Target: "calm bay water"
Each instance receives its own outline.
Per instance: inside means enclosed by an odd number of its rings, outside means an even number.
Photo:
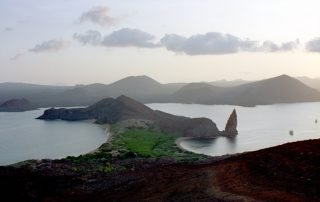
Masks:
[[[56,158],[62,158],[68,156],[75,156],[92,151],[97,148],[106,141],[107,135],[104,128],[98,125],[87,122],[48,121],[34,119],[43,113],[44,109],[34,111],[10,113],[0,112],[0,165],[6,165],[29,159]]]
[[[170,104],[172,103],[160,104],[148,104],[148,106],[155,109],[178,115],[190,117],[206,117],[212,119],[221,131],[224,127],[226,122],[234,107],[237,111],[238,117],[238,128],[239,134],[234,138],[229,138],[221,137],[213,139],[189,139],[181,142],[181,146],[188,150],[198,153],[202,153],[213,156],[251,151],[278,145],[294,141],[320,138],[320,103],[279,104],[275,105],[259,106],[250,108],[244,107],[224,105]],[[44,109],[34,111],[11,113],[0,112],[0,165],[6,165],[29,159],[56,158],[62,158],[68,156],[75,156],[92,151],[101,145],[107,138],[104,128],[98,125],[87,122],[47,121],[34,119],[43,113]],[[294,130],[294,136],[289,135],[290,130]],[[319,123],[315,123],[315,119],[319,119]]]
[[[208,105],[186,104],[149,104],[148,106],[155,109],[178,115],[190,117],[206,117],[212,119],[217,125],[220,130],[223,130],[227,120],[234,107],[237,111],[238,117],[238,128],[239,134],[234,138],[229,138],[221,137],[213,139],[191,139],[182,141],[181,146],[190,151],[197,153],[201,153],[213,156],[238,153],[248,151],[253,151],[286,143],[295,141],[320,138],[320,103],[299,103],[295,104],[282,104],[259,106],[249,108],[245,107],[224,105]],[[289,134],[290,129],[294,131],[294,135]],[[319,119],[319,123],[315,123],[315,119]]]

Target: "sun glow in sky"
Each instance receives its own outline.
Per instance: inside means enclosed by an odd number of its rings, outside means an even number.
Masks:
[[[160,1],[140,0],[116,0],[112,1],[92,0],[0,0],[0,82],[22,82],[50,84],[108,83],[132,75],[147,75],[163,83],[172,82],[208,81],[223,79],[241,79],[254,80],[285,74],[296,76],[320,77],[320,11],[319,13],[320,1],[316,0],[208,0],[164,0]]]

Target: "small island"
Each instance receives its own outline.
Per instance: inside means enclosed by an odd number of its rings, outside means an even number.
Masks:
[[[28,100],[24,98],[20,98],[22,99],[14,99],[8,100],[1,104],[0,105],[0,112],[22,112],[26,111],[35,110],[37,109],[36,105],[32,103]]]
[[[134,126],[136,122],[141,122],[148,123],[148,129],[150,129],[158,132],[169,133],[179,136],[188,137],[211,138],[221,135],[221,133],[214,122],[207,118],[189,118],[181,116],[177,116],[160,111],[154,110],[135,100],[123,95],[115,99],[113,98],[106,98],[86,108],[64,109],[66,108],[56,109],[52,108],[45,111],[38,119],[49,120],[62,119],[60,120],[74,121],[94,119],[97,124],[115,124],[120,122],[127,121],[127,125],[132,124]]]

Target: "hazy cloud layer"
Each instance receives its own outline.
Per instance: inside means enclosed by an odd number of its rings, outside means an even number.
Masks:
[[[263,43],[260,47],[261,52],[262,51],[269,52],[288,51],[290,51],[295,49],[298,48],[298,47],[300,43],[298,39],[294,41],[291,41],[287,42],[280,44],[282,45],[277,45],[277,44],[271,41],[267,41],[263,42]]]
[[[19,59],[25,55],[24,53],[17,53],[16,55],[10,58],[10,60],[11,60],[15,61]]]
[[[75,33],[73,36],[74,39],[78,41],[84,45],[90,44],[91,45],[100,45],[102,40],[102,36],[101,36],[100,32],[92,30],[90,30],[83,34],[81,34]]]
[[[240,52],[266,52],[289,51],[294,49],[298,47],[299,41],[294,41],[283,43],[279,45],[271,41],[266,41],[261,44],[257,41],[253,41],[248,39],[242,39],[233,35],[229,34],[224,34],[216,32],[209,32],[205,34],[194,35],[189,38],[174,34],[167,34],[161,39],[161,43],[167,50],[179,53],[184,53],[190,55],[215,55],[228,54]]]
[[[132,46],[137,47],[152,48],[157,47],[160,45],[154,43],[153,41],[155,40],[155,36],[137,29],[124,28],[117,31],[115,31],[108,35],[104,37],[103,42],[102,40],[102,45],[106,46],[121,47],[125,47]]]
[[[306,48],[307,50],[311,52],[319,52],[320,54],[320,37],[318,38],[313,39],[308,42],[307,41]]]
[[[203,34],[192,35],[191,37],[186,37],[174,34],[168,34],[161,38],[159,42],[155,42],[157,38],[153,35],[137,29],[123,28],[103,37],[98,31],[88,31],[83,34],[74,33],[73,38],[84,45],[90,44],[91,45],[95,45],[111,47],[136,47],[149,48],[164,47],[168,50],[177,53],[183,53],[189,55],[216,55],[229,54],[241,52],[270,52],[291,51],[297,48],[300,44],[299,40],[291,41],[278,44],[272,41],[267,41],[261,42],[248,39],[242,39],[236,36],[229,34],[225,34],[217,32],[210,32]]]
[[[3,30],[3,32],[10,32],[14,30],[12,27],[5,27]]]
[[[161,44],[171,51],[184,53],[190,55],[196,55],[217,54],[227,54],[239,52],[242,48],[247,49],[251,49],[255,46],[255,42],[248,40],[242,40],[235,36],[228,34],[223,34],[215,32],[210,32],[203,35],[199,34],[198,35],[194,35],[188,38],[181,36],[173,34],[168,34],[164,36],[161,40]]]
[[[94,7],[88,11],[84,12],[80,17],[79,21],[82,22],[91,22],[95,24],[97,24],[104,27],[114,26],[117,23],[118,19],[110,16],[109,13],[109,8],[105,6],[96,6],[98,7]]]
[[[41,52],[56,52],[63,49],[67,48],[69,46],[69,42],[61,40],[49,40],[37,45],[31,49],[29,49],[29,51],[38,53]]]
[[[81,34],[75,33],[73,36],[74,39],[78,41],[84,45],[97,45],[109,47],[135,47],[150,48],[159,47],[159,44],[154,43],[155,37],[155,36],[137,29],[125,28],[118,30],[111,33],[110,34],[103,37],[102,36],[99,31],[92,31],[92,30],[85,32],[87,33]]]

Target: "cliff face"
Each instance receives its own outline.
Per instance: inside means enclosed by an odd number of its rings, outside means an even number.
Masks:
[[[238,134],[237,127],[237,114],[235,109],[234,109],[229,118],[226,124],[225,129],[223,132],[224,135],[229,136],[234,136]]]
[[[193,119],[185,117],[173,115],[159,111],[153,110],[141,103],[137,102],[137,101],[125,96],[121,96],[115,99],[107,98],[102,100],[86,108],[66,109],[55,109],[53,108],[46,110],[42,116],[38,117],[38,119],[51,120],[59,119],[63,120],[74,121],[91,119],[95,119],[97,123],[101,124],[106,123],[111,124],[130,119],[139,119],[153,121],[154,127],[163,132],[174,133],[181,136],[196,137],[216,137],[219,133],[216,124],[209,119],[205,118],[197,118]]]
[[[51,108],[49,109],[44,111],[43,115],[42,115],[36,119],[50,120],[54,120],[58,119],[72,121],[76,121],[83,120],[92,119],[95,117],[91,116],[94,114],[88,113],[85,110],[85,109],[78,108],[74,109],[69,109],[61,108],[59,109]]]

